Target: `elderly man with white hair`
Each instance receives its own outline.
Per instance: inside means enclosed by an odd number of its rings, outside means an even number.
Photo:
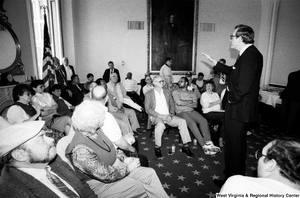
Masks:
[[[164,88],[164,81],[161,76],[154,76],[153,81],[154,89],[147,92],[145,96],[145,109],[150,118],[152,124],[155,125],[155,149],[154,149],[156,157],[162,157],[161,149],[162,141],[162,136],[166,127],[165,124],[167,124],[173,127],[178,127],[181,138],[183,143],[182,152],[187,154],[189,157],[193,157],[195,155],[189,150],[188,144],[191,140],[187,126],[186,122],[185,120],[174,115],[175,111],[175,107],[172,95],[169,89]]]
[[[164,190],[161,183],[154,170],[151,168],[140,167],[140,162],[138,158],[130,157],[126,157],[121,150],[116,150],[113,144],[105,134],[101,130],[107,111],[106,107],[101,104],[100,102],[91,100],[86,100],[76,107],[72,117],[75,134],[70,144],[67,149],[66,154],[69,155],[74,165],[84,173],[92,178],[96,179],[104,183],[108,183],[107,189],[115,188],[120,194],[114,197],[144,197],[163,198],[168,196]]]
[[[91,189],[86,182],[90,178],[78,171],[75,171],[58,156],[56,154],[56,150],[53,139],[46,136],[43,127],[45,123],[44,121],[29,121],[18,124],[12,125],[0,130],[0,152],[1,162],[5,165],[2,171],[0,179],[0,197],[6,198],[13,197],[25,198],[42,197],[64,198],[71,197],[94,198],[98,197]]]

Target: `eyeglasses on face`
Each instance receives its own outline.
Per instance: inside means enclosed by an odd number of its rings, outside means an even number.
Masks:
[[[262,149],[258,149],[255,153],[255,157],[257,160],[261,158],[263,156],[268,158],[268,156],[263,154],[262,151]]]
[[[159,83],[164,83],[164,80],[159,80],[161,81],[155,81]]]
[[[239,36],[231,34],[230,36],[230,40],[231,40],[235,37],[238,38]]]

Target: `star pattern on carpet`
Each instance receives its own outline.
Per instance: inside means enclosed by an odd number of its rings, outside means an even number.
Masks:
[[[179,175],[181,176],[178,176],[178,180],[184,181],[186,177],[182,176],[184,175]]]
[[[214,155],[205,155],[201,146],[195,146],[191,143],[189,143],[189,147],[195,156],[193,157],[189,157],[181,151],[182,141],[177,129],[172,129],[169,134],[165,133],[163,134],[161,151],[163,156],[162,158],[155,157],[154,148],[155,145],[154,140],[154,135],[149,139],[149,133],[144,133],[137,136],[137,139],[140,143],[140,153],[147,156],[149,160],[149,166],[155,170],[161,182],[163,187],[170,198],[203,198],[207,197],[211,198],[217,196],[214,194],[220,192],[220,188],[214,185],[213,180],[216,179],[224,179],[224,147],[221,147],[221,151]],[[256,150],[262,148],[266,143],[275,138],[274,131],[276,129],[268,129],[268,125],[267,123],[260,134],[261,138],[256,137],[252,135],[247,137],[246,176],[257,176],[257,161],[254,156]],[[175,152],[168,154],[173,144],[175,147]],[[214,143],[219,140],[215,139]]]
[[[165,166],[161,163],[158,163],[156,166],[159,168],[163,167]]]
[[[218,176],[214,174],[214,175],[211,176],[213,180],[217,179],[217,180],[221,177],[219,176]]]
[[[189,188],[187,188],[185,186],[178,188],[182,191],[180,192],[187,192],[188,193]]]
[[[167,177],[172,177],[170,176],[174,173],[167,172],[162,174],[166,175],[164,176]]]
[[[188,167],[193,167],[193,164],[189,163],[185,165]]]
[[[204,185],[202,179],[201,181],[197,180],[193,183],[196,183],[198,185],[196,186],[203,185]]]
[[[195,175],[199,175],[201,173],[199,171],[195,170],[191,172]]]
[[[216,165],[221,163],[218,161],[213,161],[213,163]]]
[[[169,187],[170,185],[166,183],[162,184],[163,188],[168,189],[169,189]]]

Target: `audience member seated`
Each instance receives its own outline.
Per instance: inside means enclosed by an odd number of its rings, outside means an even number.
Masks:
[[[121,108],[119,109],[117,104],[115,96],[107,89],[107,85],[103,78],[98,81],[100,82],[100,86],[103,86],[107,91],[108,98],[108,102],[106,104],[108,108],[108,111],[114,116],[117,121],[117,122],[122,130],[122,134],[124,135],[132,133],[141,134],[138,129],[139,125],[138,125],[134,122],[135,123],[131,123],[129,118],[132,117],[133,120],[135,120],[133,113],[130,108],[129,111],[127,113],[133,114],[130,117],[126,114],[124,108]],[[133,130],[134,128],[135,130],[135,131]]]
[[[223,147],[224,140],[225,136],[225,129],[224,125],[225,121],[225,115],[224,110],[221,110],[221,106],[222,102],[219,96],[215,91],[214,93],[215,87],[214,82],[212,81],[207,81],[205,85],[205,92],[203,93],[202,94],[200,102],[202,107],[203,115],[206,119],[214,121],[218,121],[218,130],[220,135],[219,140],[219,147]]]
[[[84,100],[91,99],[92,97],[92,93],[91,92],[93,88],[97,86],[97,83],[93,81],[89,82],[88,82],[86,86],[86,87],[88,91],[89,92],[84,95]]]
[[[121,130],[118,123],[117,119],[115,119],[113,115],[108,112],[107,112],[105,117],[104,124],[101,128],[106,136],[118,147],[124,151],[124,152],[127,156],[136,155],[138,151],[138,143],[134,136],[134,132],[124,134]],[[99,102],[103,105],[104,105],[104,107],[108,100],[107,92],[105,88],[101,86],[96,86],[92,91],[92,99],[93,99]],[[148,160],[146,156],[142,155],[138,155],[139,158],[142,166],[144,166],[148,167]],[[124,123],[122,124],[127,124],[121,120],[118,120]]]
[[[57,104],[58,105],[57,112],[59,114],[62,116],[67,116],[71,117],[73,113],[74,107],[67,101],[61,97],[62,92],[62,88],[59,84],[55,84],[51,87],[50,91],[54,100]]]
[[[20,83],[16,81],[15,81],[12,74],[8,73],[3,73],[1,76],[1,86],[15,85]]]
[[[204,92],[204,83],[205,85],[204,74],[201,72],[199,72],[198,75],[198,77],[193,79],[192,82],[193,83],[197,85],[198,89],[201,94]]]
[[[146,72],[143,79],[140,80],[140,85],[141,87],[140,92],[140,96],[142,99],[143,102],[145,97],[145,95],[144,97],[143,88],[147,83],[146,84],[146,79],[149,75],[150,78],[150,73],[148,72]]]
[[[53,139],[46,136],[43,129],[44,121],[30,121],[26,122],[10,126],[0,131],[0,157],[5,166],[2,171],[0,179],[0,197],[18,197],[22,198],[43,197],[77,197],[96,198],[98,197],[85,182],[90,178],[78,171],[75,171],[58,156],[56,154],[56,150]],[[53,182],[54,177],[63,184],[58,188],[57,183]]]
[[[86,100],[76,107],[72,119],[75,134],[71,142],[66,151],[66,155],[69,155],[74,165],[85,174],[104,183],[107,183],[107,189],[111,189],[116,188],[120,193],[121,189],[123,194],[119,194],[119,197],[151,197],[155,198],[160,197],[169,197],[164,190],[160,181],[155,172],[152,168],[141,167],[139,159],[134,157],[128,157],[119,149],[116,150],[113,144],[99,127],[103,125],[107,112],[105,107],[100,103],[96,101]]]
[[[162,136],[164,131],[166,127],[165,124],[167,124],[173,127],[178,127],[181,138],[183,143],[182,152],[187,154],[188,156],[192,157],[195,155],[189,150],[188,144],[191,140],[188,129],[187,130],[187,125],[185,120],[174,115],[174,102],[170,90],[163,88],[164,82],[161,76],[154,76],[153,81],[154,89],[147,92],[145,96],[145,109],[147,113],[150,117],[152,124],[155,125],[155,154],[157,158],[162,157],[161,149],[162,141]]]
[[[299,139],[289,138],[282,138],[280,139],[276,139],[268,143],[264,148],[259,150],[255,152],[255,157],[258,161],[257,170],[258,178],[251,177],[238,175],[233,176],[227,179],[220,192],[225,194],[232,193],[239,193],[243,194],[247,193],[262,194],[275,194],[275,193],[284,195],[287,194],[295,194],[299,195],[300,193],[300,143]]]
[[[30,86],[35,91],[35,95],[32,96],[31,101],[32,105],[37,109],[40,109],[41,113],[41,118],[46,121],[46,126],[49,128],[53,128],[60,131],[65,133],[67,135],[69,132],[71,125],[71,120],[69,116],[62,116],[57,113],[58,104],[57,106],[57,104],[49,93],[45,93],[44,90],[44,85],[43,80],[35,80],[33,81],[32,81]]]
[[[118,77],[118,81],[117,81],[118,83],[121,82],[121,79],[118,69],[114,68],[114,64],[113,61],[109,61],[108,64],[109,68],[105,70],[104,75],[103,73],[103,78],[107,84],[110,80],[111,76],[111,74],[116,73]]]
[[[85,87],[86,91],[89,91],[89,88],[87,86],[88,83],[93,82],[94,82],[94,75],[92,73],[88,73],[87,76],[87,80],[84,84],[84,89]]]
[[[179,82],[179,89],[173,91],[173,98],[175,102],[176,115],[186,121],[188,127],[191,131],[206,155],[211,155],[215,154],[220,151],[220,148],[216,147],[211,140],[209,128],[207,120],[200,114],[193,109],[197,106],[197,97],[193,91],[187,89],[189,82],[186,77],[182,77]],[[199,129],[197,125],[199,125],[201,131],[200,133]],[[201,134],[202,131],[202,136]]]
[[[111,74],[111,79],[109,83],[107,83],[107,90],[109,93],[114,98],[111,101],[112,106],[114,106],[114,103],[118,106],[114,108],[116,109],[110,109],[111,112],[121,112],[125,114],[129,119],[133,130],[134,131],[138,132],[137,129],[140,128],[139,122],[138,122],[135,111],[133,109],[125,108],[123,105],[123,103],[125,99],[130,100],[130,99],[126,94],[126,92],[124,88],[121,83],[117,83],[118,79],[118,77],[116,73],[112,73],[114,74]],[[136,104],[140,109],[141,107],[135,103],[132,104]]]
[[[133,79],[132,78],[132,73],[128,71],[127,76],[122,84],[123,84],[123,86],[126,91],[127,96],[128,96],[136,103],[142,107],[144,106],[143,102],[141,98],[137,93],[138,89],[137,81]]]
[[[18,84],[20,85],[16,85],[13,89],[13,94],[12,92],[14,102],[15,102],[8,110],[6,116],[9,123],[14,124],[21,123],[25,121],[33,121],[38,119],[41,114],[41,108],[42,107],[38,106],[35,108],[32,106],[31,101],[32,95],[30,86],[26,84]]]
[[[74,106],[78,105],[79,104],[83,101],[84,95],[86,92],[86,91],[83,86],[80,82],[78,75],[73,75],[71,78],[71,84],[68,85],[66,89],[68,90],[69,94],[70,101],[69,102]]]
[[[188,80],[188,85],[187,89],[194,92],[196,96],[197,100],[197,105],[195,109],[197,111],[198,111],[200,114],[202,110],[201,109],[200,100],[201,94],[197,86],[197,85],[192,82],[192,74],[191,72],[187,72],[185,76]]]
[[[72,76],[76,74],[75,71],[74,67],[71,65],[69,65],[69,61],[67,57],[63,57],[63,64],[61,68],[62,69],[64,73],[68,83],[71,83],[72,79]]]
[[[222,91],[226,88],[226,84],[222,84],[220,83],[221,73],[216,71],[214,68],[210,71],[210,73],[212,77],[210,80],[211,82],[212,80],[215,84],[215,90],[216,90],[215,92],[220,96]],[[217,62],[223,63],[221,64],[226,64],[226,60],[225,59],[221,59]],[[226,78],[225,81],[226,83]]]
[[[152,83],[152,79],[150,75],[146,77],[145,78],[146,84],[142,89],[142,91],[144,95],[150,90],[154,88],[154,85]]]
[[[289,74],[288,79],[287,85],[285,89],[281,94],[280,98],[282,99],[281,116],[281,126],[282,132],[286,133],[289,135],[296,135],[300,136],[300,133],[299,126],[296,124],[300,122],[300,85],[300,70],[296,71]]]

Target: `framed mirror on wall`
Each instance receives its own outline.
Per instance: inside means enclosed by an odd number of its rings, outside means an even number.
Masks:
[[[199,4],[199,0],[147,0],[147,16],[148,26],[147,33],[148,41],[147,54],[148,58],[147,63],[148,67],[147,70],[152,74],[157,74],[164,63],[167,57],[173,58],[172,69],[173,74],[183,75],[188,71],[196,72],[197,49]]]
[[[21,60],[21,48],[20,43],[15,33],[11,27],[11,25],[8,21],[8,19],[4,12],[0,11],[0,52],[1,50],[0,57],[0,73],[4,73],[8,72],[13,75],[24,75],[24,67]],[[3,9],[3,8],[1,10],[5,11]]]

